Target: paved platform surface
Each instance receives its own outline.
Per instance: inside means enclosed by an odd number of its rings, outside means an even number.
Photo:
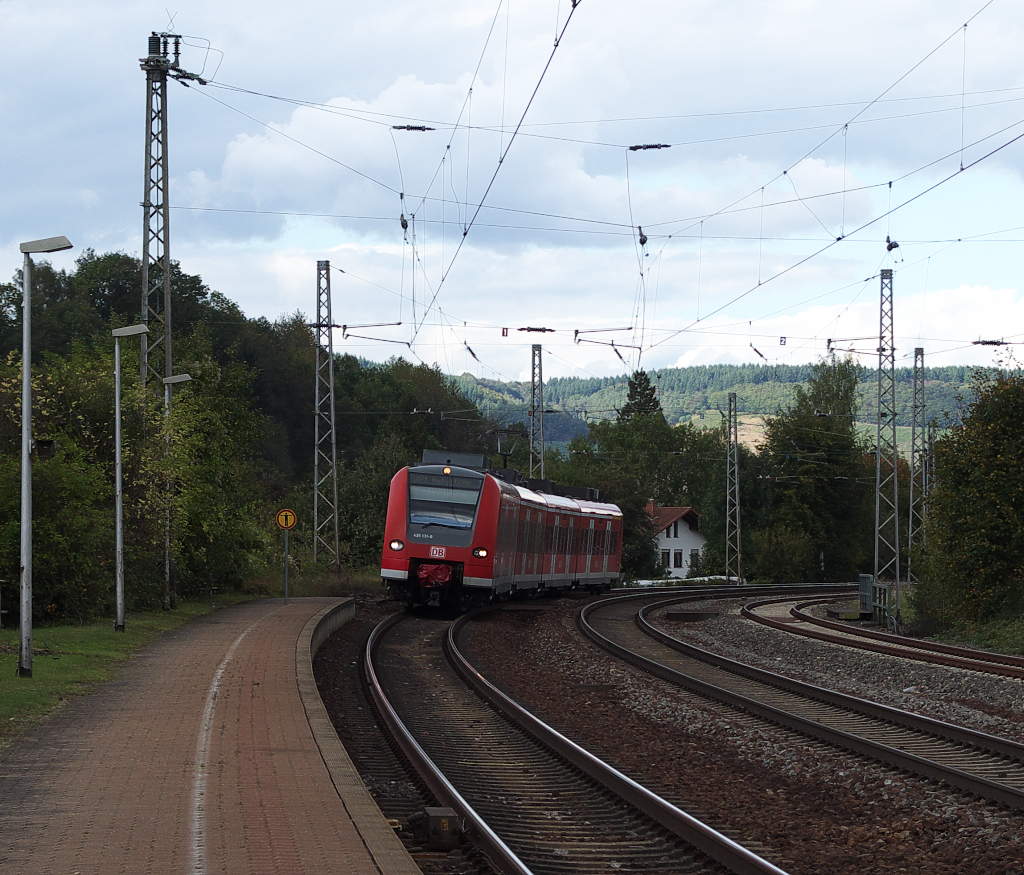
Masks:
[[[376,873],[408,875],[419,872],[365,790],[336,737],[314,687],[308,647],[318,621],[339,604],[339,599],[292,599],[250,603],[216,611],[167,634],[131,660],[117,678],[89,696],[72,701],[54,717],[11,746],[0,761],[0,874],[189,873]]]

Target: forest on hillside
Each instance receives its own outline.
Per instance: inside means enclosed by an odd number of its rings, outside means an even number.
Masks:
[[[665,417],[670,424],[718,420],[720,412],[728,409],[728,394],[735,391],[740,414],[773,415],[790,401],[794,387],[805,384],[812,374],[813,365],[709,365],[648,371]],[[564,441],[586,433],[586,422],[614,418],[627,399],[628,381],[626,376],[598,378],[556,377],[544,383],[544,407],[562,412],[545,416],[545,432],[554,441]],[[465,373],[455,379],[465,396],[491,417],[510,422],[525,422],[531,395],[530,383],[478,379]],[[955,418],[958,408],[957,397],[970,382],[974,369],[966,366],[925,368],[923,392],[927,417],[944,424],[947,412]],[[878,372],[865,367],[859,374],[855,415],[862,422],[874,423]],[[912,368],[896,369],[897,425],[911,425]]]
[[[805,368],[704,367],[633,373],[626,381],[555,379],[545,385],[545,406],[571,412],[547,417],[546,475],[563,484],[597,488],[624,511],[624,571],[633,577],[661,574],[646,502],[697,507],[708,544],[699,567],[707,575],[725,572],[725,435],[717,416],[702,424],[698,414],[726,409],[728,392],[736,391],[741,412],[764,415],[764,443],[739,448],[739,489],[743,507],[744,577],[761,581],[845,581],[871,569],[875,466],[864,401],[874,391],[873,375],[851,360],[831,356]],[[140,387],[138,344],[122,342],[126,591],[129,612],[218,589],[251,588],[277,574],[281,544],[273,518],[282,506],[297,512],[291,555],[306,568],[314,565],[312,521],[316,340],[303,313],[256,319],[174,263],[171,276],[176,372],[192,375],[176,392],[169,418],[159,393]],[[84,251],[71,271],[57,271],[42,258],[33,270],[32,330],[33,437],[56,440],[57,453],[33,462],[33,606],[35,622],[80,622],[112,612],[114,541],[114,344],[110,330],[137,322],[141,297],[139,260],[130,255]],[[449,377],[436,368],[395,358],[378,364],[338,354],[334,357],[341,567],[376,570],[380,555],[389,480],[400,467],[417,462],[425,448],[496,455],[500,438],[508,467],[529,469],[524,423],[530,386]],[[921,586],[961,612],[997,613],[1020,598],[1024,494],[1019,465],[1019,412],[1024,386],[1022,375],[938,367],[926,373],[929,417],[953,413],[952,426],[938,439],[935,532],[915,561],[931,575]],[[2,604],[18,602],[20,515],[21,272],[0,288],[0,580]],[[175,573],[169,593],[164,584],[164,522],[170,509]],[[899,393],[905,410],[909,402],[909,371],[900,372]],[[901,504],[910,468],[900,462]],[[975,569],[992,552],[1000,563]],[[994,537],[1006,544],[978,550]]]
[[[173,520],[174,595],[188,596],[214,588],[236,589],[277,571],[281,547],[274,514],[283,506],[295,510],[300,521],[292,540],[292,556],[312,567],[312,489],[314,450],[315,337],[303,313],[284,315],[276,321],[246,318],[238,306],[174,264],[171,277],[175,373],[190,373],[192,381],[176,389],[170,420],[164,418],[162,392],[139,389],[139,344],[130,338],[121,343],[126,595],[129,609],[152,607],[168,600],[164,588],[164,514],[170,500]],[[139,260],[123,253],[98,254],[87,249],[71,271],[58,271],[41,258],[32,270],[32,335],[33,437],[57,440],[56,456],[33,463],[33,606],[37,621],[81,621],[109,610],[112,603],[114,538],[114,328],[137,322],[141,299]],[[450,379],[435,368],[395,359],[375,365],[337,354],[334,360],[342,563],[359,569],[379,562],[387,486],[397,468],[418,461],[423,448],[483,451],[480,417]],[[20,547],[21,271],[0,288],[0,575],[3,605],[18,604]]]

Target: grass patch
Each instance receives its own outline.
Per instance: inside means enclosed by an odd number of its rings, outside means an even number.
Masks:
[[[110,678],[118,667],[134,653],[165,632],[178,627],[196,617],[228,605],[253,599],[251,594],[238,594],[193,601],[179,601],[175,610],[131,614],[127,617],[125,633],[115,633],[110,620],[84,625],[34,627],[33,632],[33,676],[25,679],[17,676],[20,633],[17,625],[0,629],[0,750],[37,721],[54,711],[69,698],[89,693],[98,684]]]
[[[946,643],[961,644],[1005,654],[1024,655],[1024,617],[995,620],[966,624],[958,624],[936,636],[937,639]]]

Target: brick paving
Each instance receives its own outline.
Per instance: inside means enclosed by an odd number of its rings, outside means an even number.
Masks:
[[[246,873],[375,873],[409,875],[419,872],[365,790],[332,729],[315,692],[309,660],[309,639],[317,618],[339,602],[335,599],[292,599],[243,604],[201,617],[166,635],[131,660],[115,680],[68,705],[11,746],[0,761],[0,874],[85,873]]]

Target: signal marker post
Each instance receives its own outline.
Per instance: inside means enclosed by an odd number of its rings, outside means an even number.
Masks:
[[[284,531],[284,599],[286,605],[288,603],[289,593],[289,531],[297,524],[297,517],[294,511],[287,509],[282,509],[277,513],[276,520],[278,527]]]

